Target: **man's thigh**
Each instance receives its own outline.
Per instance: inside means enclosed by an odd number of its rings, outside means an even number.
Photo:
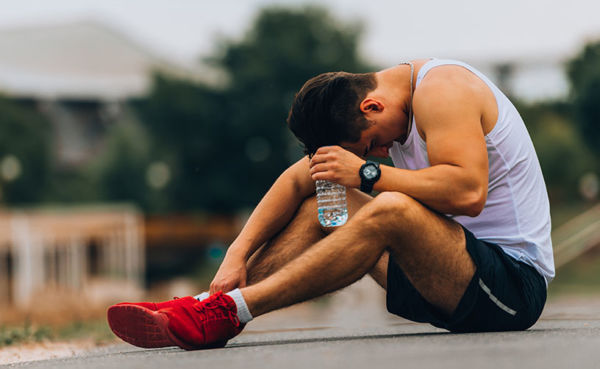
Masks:
[[[431,210],[408,196],[398,193],[383,193],[371,205],[379,206],[375,203],[391,203],[401,199],[401,209],[397,212],[393,211],[385,217],[382,228],[396,228],[396,232],[390,232],[394,239],[390,238],[387,250],[369,273],[383,288],[387,288],[387,275],[388,259],[390,254],[426,300],[451,315],[457,305],[474,273],[475,267],[465,247],[465,241],[461,226],[450,219]],[[366,205],[372,202],[374,198],[355,189],[347,189],[347,201],[349,218],[353,217]],[[338,230],[343,232],[344,226],[333,228],[324,228],[325,234]],[[314,221],[317,221],[316,204],[313,200],[314,212]]]
[[[253,284],[263,279],[277,271],[283,266],[300,255],[314,244],[333,231],[344,227],[324,228],[319,224],[316,198],[312,195],[302,203],[291,221],[270,240],[258,249],[250,258],[247,265],[248,275],[248,283]],[[360,208],[374,198],[355,189],[347,189],[347,202],[349,218],[353,217]]]
[[[531,266],[508,255],[497,245],[478,240],[469,230],[464,229],[467,250],[476,265],[476,271],[460,301],[458,306],[452,315],[443,314],[437,307],[426,301],[411,283],[400,267],[391,258],[388,267],[388,284],[387,307],[390,312],[410,320],[430,323],[438,327],[447,329],[454,332],[468,332],[522,330],[526,329],[535,323],[543,310],[546,298],[546,285],[542,276]]]
[[[361,208],[372,200],[373,200],[373,197],[356,189],[348,188],[346,193],[348,212],[349,219],[351,219]],[[337,228],[330,228],[325,231],[332,231]],[[341,226],[340,229],[344,229],[344,226]]]
[[[373,197],[358,190],[347,188],[347,202],[349,218],[350,219],[365,205],[374,199]],[[387,273],[389,253],[386,250],[369,273],[372,278],[383,288],[386,289],[387,285]],[[331,228],[327,229],[324,229],[325,233],[329,233],[335,230],[337,228]],[[345,228],[341,226],[340,229]]]
[[[389,255],[402,270],[410,282],[424,299],[444,313],[449,315],[453,313],[461,299],[475,272],[476,267],[466,248],[465,237],[461,226],[453,220],[430,209],[408,196],[398,193],[384,193],[379,195],[372,204],[376,213],[378,207],[386,208],[384,215],[377,218],[382,220],[382,224],[374,227],[381,227],[381,233],[385,235]],[[380,270],[385,263],[385,259],[375,265]]]

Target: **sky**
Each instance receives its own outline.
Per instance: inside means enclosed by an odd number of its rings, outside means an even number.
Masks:
[[[560,60],[568,58],[581,49],[586,40],[600,39],[600,2],[588,0],[573,0],[557,2],[545,0],[514,0],[492,1],[482,0],[422,1],[364,0],[321,0],[317,2],[328,8],[335,17],[342,21],[362,21],[365,27],[361,50],[369,60],[383,66],[393,65],[402,60],[421,57],[450,57],[469,61],[478,60],[491,61],[518,60],[533,61],[547,59]],[[262,7],[274,4],[289,6],[300,6],[311,2],[300,0],[221,0],[217,1],[193,0],[0,0],[0,29],[39,24],[50,24],[89,18],[103,20],[159,53],[184,61],[190,61],[209,54],[215,49],[215,37],[240,38]]]

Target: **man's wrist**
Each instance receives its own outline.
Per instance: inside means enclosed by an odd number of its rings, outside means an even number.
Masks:
[[[250,255],[250,247],[245,246],[235,242],[231,244],[226,253],[226,257],[228,258],[239,259],[246,261],[249,259]]]
[[[371,193],[373,189],[374,184],[378,181],[381,176],[381,170],[378,162],[368,160],[360,167],[359,172],[359,176],[361,180],[360,185],[360,191],[367,193]]]

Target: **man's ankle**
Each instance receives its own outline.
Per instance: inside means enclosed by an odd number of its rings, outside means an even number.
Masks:
[[[237,309],[237,315],[240,322],[244,324],[252,320],[253,318],[250,312],[242,294],[238,287],[237,288],[225,294],[231,297],[234,301],[236,305]]]

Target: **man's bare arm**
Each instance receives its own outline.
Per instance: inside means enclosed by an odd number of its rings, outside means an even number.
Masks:
[[[315,191],[314,183],[308,173],[308,157],[305,157],[287,169],[275,182],[254,210],[243,229],[230,247],[210,286],[210,294],[220,291],[229,291],[236,288],[246,286],[246,264],[250,256],[264,243],[280,231],[291,219],[303,200]]]
[[[402,192],[416,199],[438,212],[450,214],[475,216],[481,212],[487,198],[488,162],[485,140],[482,124],[482,108],[484,100],[493,96],[481,80],[470,79],[471,75],[460,74],[471,72],[460,70],[446,71],[431,80],[429,74],[422,82],[414,96],[413,108],[420,132],[426,140],[429,162],[431,166],[420,170],[408,170],[381,165],[382,176],[373,189],[379,192],[388,191]],[[360,157],[338,146],[321,147],[314,157],[310,170],[313,180],[320,179],[328,180],[350,187],[358,188],[360,184],[358,170],[365,161]],[[438,70],[430,71],[433,77]]]
[[[488,175],[488,160],[484,134],[482,126],[482,99],[489,97],[481,93],[478,83],[484,84],[479,80],[473,80],[469,71],[440,71],[440,78],[425,79],[419,87],[419,94],[415,96],[414,107],[415,115],[426,141],[428,157],[431,167],[415,171],[410,171],[383,166],[381,180],[375,186],[376,191],[398,189],[443,213],[476,216],[482,211],[487,197]]]
[[[309,165],[308,157],[304,157],[290,167],[278,178],[253,211],[246,224],[229,249],[247,260],[257,248],[276,234],[289,222],[303,200],[315,191],[315,186],[308,172]]]

